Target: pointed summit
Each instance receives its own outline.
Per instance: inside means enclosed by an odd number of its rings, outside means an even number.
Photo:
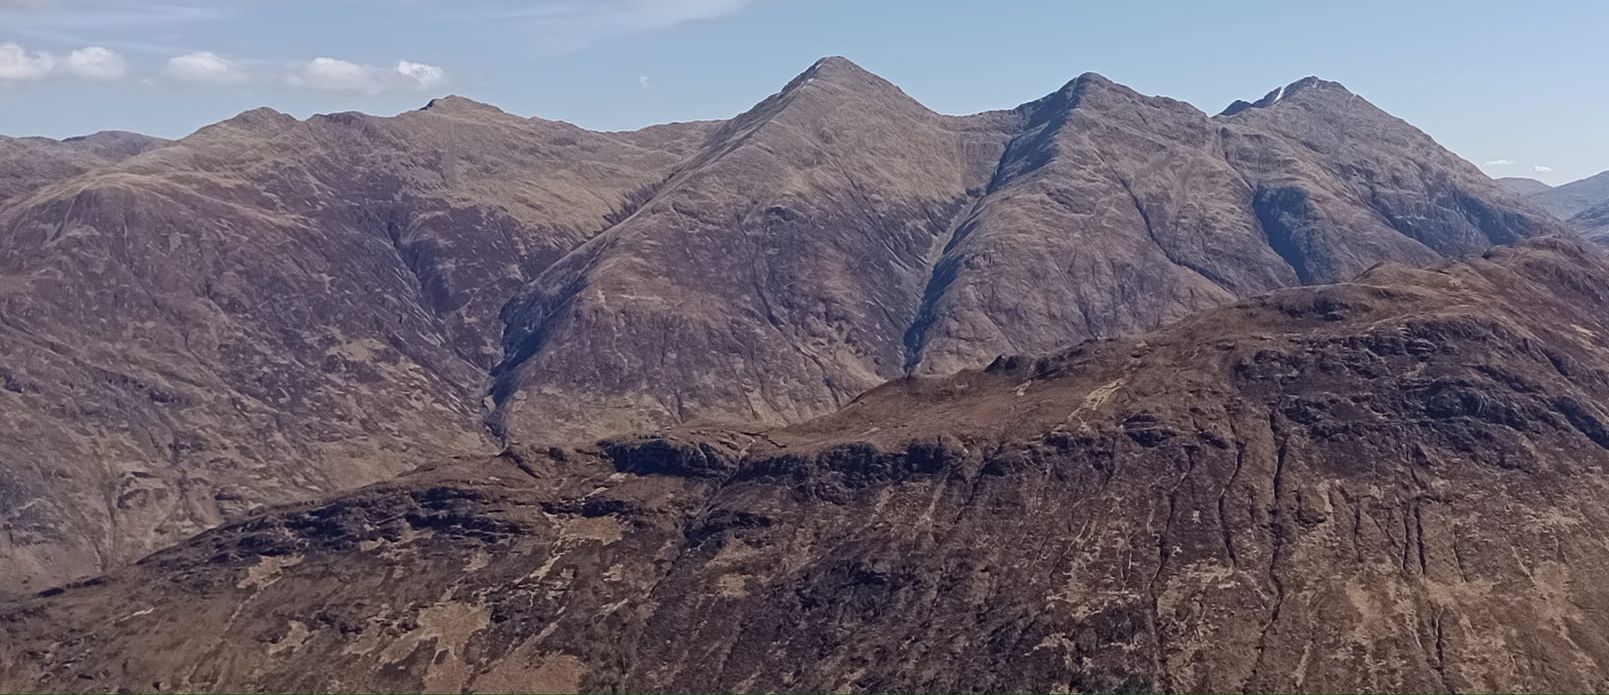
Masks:
[[[788,114],[807,119],[823,118],[848,107],[863,113],[878,113],[888,117],[898,114],[908,117],[927,117],[935,114],[893,84],[843,57],[829,56],[820,59],[790,81],[779,91],[730,121],[717,133],[717,142],[735,134],[747,132],[763,123]]]
[[[1038,100],[1019,106],[1017,111],[1027,119],[1030,128],[1043,123],[1062,120],[1075,110],[1099,112],[1130,111],[1137,108],[1187,109],[1191,112],[1200,113],[1183,102],[1165,97],[1146,95],[1095,72],[1085,72],[1067,83],[1058,90]]]
[[[825,85],[870,96],[880,96],[910,100],[907,95],[895,85],[844,57],[838,56],[828,56],[818,60],[788,83],[781,91],[780,95],[788,95],[809,87]]]
[[[882,81],[879,77],[845,57],[839,56],[828,56],[817,60],[794,80],[794,82],[805,81],[817,79],[836,82],[840,82],[872,79]]]
[[[1349,99],[1357,97],[1338,82],[1324,80],[1315,76],[1307,76],[1289,84],[1275,89],[1253,103],[1237,99],[1221,112],[1219,116],[1233,116],[1250,109],[1267,108],[1300,97],[1311,99],[1315,97],[1339,97]]]
[[[1067,95],[1073,106],[1083,102],[1104,97],[1129,98],[1147,98],[1134,90],[1095,72],[1085,72],[1064,85],[1060,92]]]

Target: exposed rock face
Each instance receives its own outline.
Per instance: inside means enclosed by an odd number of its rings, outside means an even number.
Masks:
[[[759,434],[688,429],[567,450],[514,450],[500,458],[456,461],[325,502],[275,510],[211,532],[103,579],[0,607],[0,689],[361,690],[987,691],[1113,690],[1280,691],[1602,690],[1609,658],[1604,497],[1609,463],[1609,260],[1573,242],[1542,240],[1426,272],[1387,264],[1348,284],[1286,290],[1195,316],[1140,340],[1090,342],[1047,359],[1005,358],[983,371],[891,383],[824,419]]]
[[[887,379],[981,366],[1000,353],[1047,351],[1086,338],[1131,334],[1232,299],[1295,283],[1340,280],[1382,259],[1416,264],[1560,229],[1419,133],[1331,83],[1308,79],[1218,118],[1087,75],[1045,98],[1011,111],[956,117],[937,115],[844,59],[825,59],[749,112],[727,122],[666,125],[632,133],[596,133],[451,97],[391,119],[339,113],[302,121],[262,108],[162,147],[118,135],[60,145],[98,159],[33,176],[0,204],[0,517],[0,585],[29,587],[104,570],[249,510],[375,482],[442,456],[697,421],[794,422],[830,412]]]

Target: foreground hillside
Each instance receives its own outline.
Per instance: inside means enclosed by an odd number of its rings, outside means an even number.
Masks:
[[[843,58],[827,58],[731,121],[660,126],[629,133],[597,133],[452,97],[391,119],[345,113],[300,120],[261,108],[168,144],[115,134],[47,147],[62,162],[28,153],[0,185],[0,542],[0,594],[105,571],[252,510],[363,486],[446,456],[494,452],[510,442],[587,440],[612,433],[700,422],[794,423],[829,413],[885,380],[981,367],[1000,353],[1040,353],[1090,338],[1132,335],[1194,312],[1283,286],[1345,280],[1380,260],[1420,265],[1562,229],[1422,133],[1334,83],[1308,78],[1213,117],[1177,100],[1142,95],[1092,73],[1018,109],[958,117],[937,114]]]
[[[1198,315],[1139,339],[1089,342],[1050,357],[1001,359],[983,371],[893,382],[826,418],[765,432],[686,429],[571,448],[516,447],[495,458],[463,458],[326,501],[271,510],[207,533],[104,578],[0,607],[0,690],[723,690],[1397,690],[1604,690],[1609,600],[1600,576],[1609,564],[1609,474],[1609,259],[1570,240],[1538,240],[1426,271],[1385,264],[1346,284],[1283,290]]]

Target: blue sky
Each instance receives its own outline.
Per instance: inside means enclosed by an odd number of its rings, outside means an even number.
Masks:
[[[0,134],[60,136],[123,128],[171,137],[263,104],[301,116],[344,109],[394,114],[446,93],[464,94],[520,114],[567,120],[595,129],[627,129],[664,121],[729,117],[754,104],[822,55],[844,55],[894,82],[935,110],[957,114],[1012,106],[1046,94],[1081,72],[1096,71],[1145,93],[1172,95],[1211,113],[1311,73],[1337,81],[1425,130],[1493,175],[1524,175],[1559,184],[1609,168],[1609,49],[1601,33],[1609,24],[1609,3],[1408,0],[1331,3],[1248,0],[1238,2],[846,0],[0,0]]]

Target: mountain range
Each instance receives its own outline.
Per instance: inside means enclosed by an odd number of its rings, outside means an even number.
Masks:
[[[0,215],[0,414],[5,420],[3,582],[24,589],[107,570],[250,510],[373,483],[448,455],[698,422],[792,423],[831,413],[887,379],[981,366],[1003,353],[1034,354],[1086,339],[1135,334],[1198,311],[1283,286],[1344,280],[1383,260],[1419,265],[1562,229],[1420,132],[1336,84],[1310,77],[1211,117],[1175,99],[1145,96],[1091,73],[1016,109],[960,117],[937,114],[845,59],[826,58],[750,110],[728,121],[663,125],[628,133],[598,133],[450,97],[390,119],[347,113],[301,120],[260,108],[171,143],[114,134],[69,143],[7,142],[45,152],[10,185]]]
[[[1018,108],[961,116],[938,114],[844,58],[824,58],[748,111],[729,119],[600,133],[451,96],[396,117],[251,111],[172,142],[113,132],[70,141],[0,139],[0,469],[0,602],[0,690],[843,690],[1603,689],[1594,563],[1604,560],[1596,498],[1609,432],[1601,339],[1609,261],[1538,202],[1488,178],[1425,134],[1335,83],[1308,77],[1213,115],[1088,74]]]

